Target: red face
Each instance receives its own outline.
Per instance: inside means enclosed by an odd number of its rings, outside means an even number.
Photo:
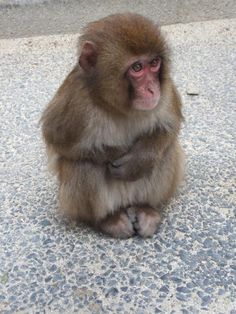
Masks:
[[[160,89],[159,74],[161,63],[161,59],[158,57],[153,57],[149,58],[145,56],[146,57],[141,57],[130,65],[127,72],[127,76],[132,85],[134,91],[133,102],[132,104],[135,109],[142,110],[150,110],[156,107],[158,104],[160,96]]]

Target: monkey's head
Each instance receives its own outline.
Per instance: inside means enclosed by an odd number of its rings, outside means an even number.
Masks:
[[[111,109],[125,113],[131,112],[144,111],[149,111],[158,107],[168,73],[168,50],[157,26],[149,20],[139,15],[129,13],[112,15],[98,21],[90,23],[84,30],[83,34],[80,38],[80,43],[79,64],[83,71],[82,76],[85,78],[86,84],[96,104],[104,106],[107,109]]]

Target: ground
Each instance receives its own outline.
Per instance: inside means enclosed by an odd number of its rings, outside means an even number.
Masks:
[[[172,49],[173,75],[183,100],[185,121],[181,134],[181,140],[186,156],[186,177],[184,185],[177,196],[166,209],[164,220],[155,236],[151,239],[134,238],[127,240],[115,240],[96,233],[87,227],[73,225],[57,213],[57,186],[55,180],[47,170],[44,146],[41,136],[39,121],[42,111],[76,61],[76,35],[64,35],[0,40],[0,76],[1,92],[0,96],[1,144],[0,271],[0,313],[7,313],[141,313],[236,313],[236,180],[235,167],[236,163],[235,90],[236,60],[235,55],[236,19],[168,26],[163,28]]]

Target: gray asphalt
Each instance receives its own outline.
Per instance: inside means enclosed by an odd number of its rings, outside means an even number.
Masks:
[[[0,313],[7,313],[164,313],[224,313],[236,314],[236,163],[235,90],[236,60],[236,19],[224,20],[167,26],[163,27],[172,48],[173,74],[184,102],[184,114],[186,119],[181,135],[181,140],[187,157],[186,180],[179,194],[167,208],[163,222],[154,238],[145,240],[137,238],[122,241],[108,238],[85,227],[72,225],[57,213],[57,184],[47,170],[45,153],[38,122],[45,106],[75,62],[76,35],[63,35],[16,39],[0,39],[0,87],[1,153],[0,264]]]

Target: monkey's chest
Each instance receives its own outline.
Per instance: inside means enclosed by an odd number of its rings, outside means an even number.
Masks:
[[[86,127],[83,138],[81,140],[81,146],[86,149],[94,148],[94,147],[99,149],[105,146],[128,146],[132,144],[139,136],[151,131],[155,127],[157,120],[155,116],[144,117],[140,119],[127,119],[121,120],[109,119],[109,117],[105,117],[98,112],[89,122]]]
[[[105,146],[117,146],[128,145],[132,143],[138,132],[136,130],[132,130],[129,126],[125,124],[121,126],[118,126],[110,121],[105,123],[101,123],[97,121],[98,122],[87,126],[87,131],[86,129],[85,135],[82,139],[81,146],[84,148],[88,149],[92,147],[95,147],[99,149]]]

